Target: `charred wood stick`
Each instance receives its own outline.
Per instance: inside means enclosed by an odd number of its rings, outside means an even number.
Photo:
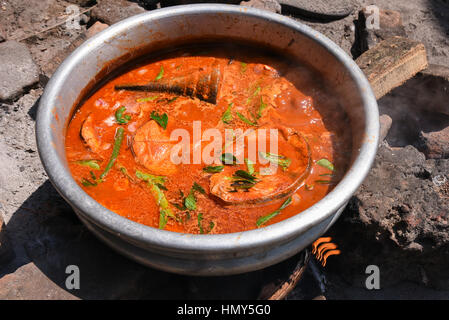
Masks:
[[[301,279],[306,269],[310,259],[310,255],[309,250],[305,249],[303,254],[296,265],[294,269],[287,279],[276,286],[271,286],[269,285],[264,287],[261,292],[258,299],[261,300],[282,300],[286,298],[289,293],[293,290]]]
[[[138,85],[132,84],[126,85],[117,85],[115,86],[115,90],[137,91],[148,92],[161,92],[174,94],[179,95],[184,95],[185,93],[185,88],[184,88],[180,86],[173,86],[171,85],[154,82],[144,85]]]

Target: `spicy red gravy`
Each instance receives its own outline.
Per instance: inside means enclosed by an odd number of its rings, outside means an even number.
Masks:
[[[239,232],[269,225],[298,214],[322,199],[342,177],[348,164],[352,138],[345,125],[345,115],[330,92],[319,80],[319,76],[306,67],[285,57],[261,50],[235,45],[183,48],[134,65],[100,87],[76,110],[67,128],[66,153],[72,175],[85,192],[105,207],[122,216],[148,226],[182,233],[209,234]],[[269,146],[276,144],[275,153]],[[179,147],[182,139],[184,148]]]

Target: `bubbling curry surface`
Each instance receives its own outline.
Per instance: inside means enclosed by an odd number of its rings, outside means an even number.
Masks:
[[[235,44],[186,47],[135,64],[106,82],[78,107],[68,125],[66,137],[66,155],[72,175],[86,193],[105,207],[126,218],[148,226],[182,233],[211,234],[238,232],[267,226],[298,214],[323,198],[343,176],[348,165],[351,151],[351,133],[346,124],[346,116],[331,92],[311,69],[290,59],[271,52]],[[274,152],[270,146],[276,145]]]

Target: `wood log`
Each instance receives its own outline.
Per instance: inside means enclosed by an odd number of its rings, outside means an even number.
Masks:
[[[358,65],[365,74],[370,83],[375,95],[376,99],[379,99],[393,89],[401,85],[407,80],[411,78],[419,72],[425,69],[428,65],[425,47],[421,42],[397,36],[394,36],[383,41],[371,49],[362,54],[356,61]]]
[[[427,61],[426,50],[424,46],[421,42],[401,37],[392,37],[379,43],[378,45],[362,54],[356,61],[361,70],[364,72],[373,89],[376,99],[379,99],[389,92],[393,89],[401,85],[420,71],[427,68]]]

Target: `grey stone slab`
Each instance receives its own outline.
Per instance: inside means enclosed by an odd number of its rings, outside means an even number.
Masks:
[[[300,13],[309,17],[319,19],[336,19],[345,17],[352,13],[354,9],[355,5],[352,0],[336,0],[332,1],[322,0],[316,0],[312,1],[308,0],[277,0],[282,5],[286,5],[295,9]]]
[[[92,18],[99,20],[109,25],[113,24],[129,17],[135,15],[145,12],[145,9],[144,9],[135,3],[123,0],[107,0],[109,1],[102,0],[97,1],[98,5],[93,9],[91,14]]]
[[[34,62],[26,45],[15,41],[7,41],[0,44],[0,100],[11,100],[17,97],[24,92],[25,89],[37,83],[39,79],[39,70]]]

